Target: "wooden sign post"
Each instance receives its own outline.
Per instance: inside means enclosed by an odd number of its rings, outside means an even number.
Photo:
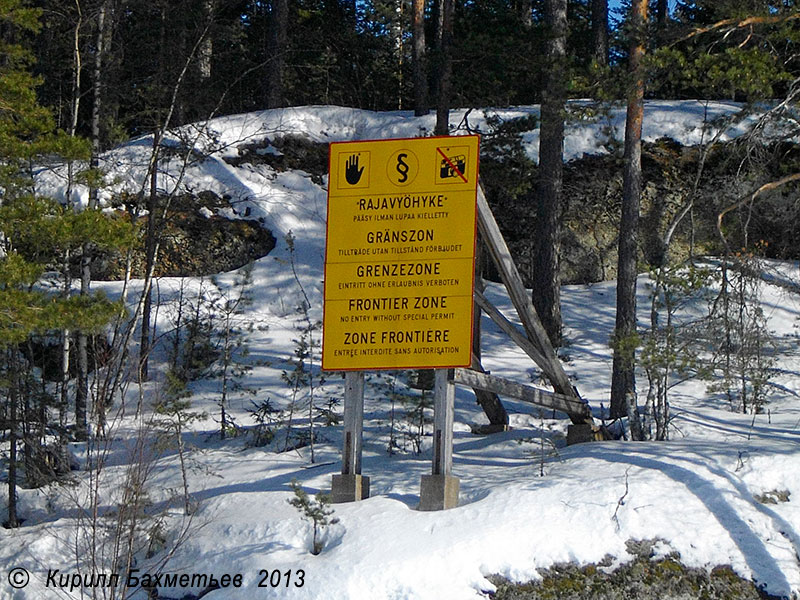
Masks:
[[[422,475],[419,510],[439,510],[452,508],[458,505],[459,479],[452,475],[453,430],[455,387],[452,379],[453,371],[449,369],[436,369],[435,374],[434,401],[434,421],[432,471],[431,475]]]
[[[369,477],[362,476],[361,468],[363,428],[364,371],[349,371],[345,375],[343,444],[342,455],[342,470],[340,475],[333,475],[332,492],[332,502],[337,503],[359,500],[369,497]]]

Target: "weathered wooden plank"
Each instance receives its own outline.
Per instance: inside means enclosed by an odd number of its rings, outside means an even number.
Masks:
[[[458,384],[490,391],[536,405],[561,411],[569,415],[574,424],[592,423],[591,411],[588,404],[572,396],[568,396],[517,383],[506,379],[468,369],[458,368],[453,371],[453,381]]]
[[[508,248],[491,211],[481,186],[479,186],[477,195],[478,223],[479,229],[509,293],[509,297],[518,313],[528,338],[538,350],[539,359],[535,361],[558,393],[578,399],[577,395],[553,348],[533,306]]]
[[[499,397],[493,393],[475,389],[476,400],[487,416],[491,425],[502,427],[508,426],[509,416]],[[473,308],[473,324],[472,357],[471,367],[483,373],[484,369],[481,364],[481,307],[475,302]],[[483,279],[483,272],[485,248],[480,237],[476,243],[474,290],[481,293],[485,288],[485,283]]]
[[[344,406],[344,426],[342,462],[342,474],[361,474],[363,426],[364,371],[347,371],[345,375]]]
[[[434,400],[434,440],[432,471],[432,475],[451,475],[452,465],[454,406],[455,393],[454,385],[449,376],[448,369],[435,369]]]
[[[480,292],[475,289],[474,296],[475,302],[503,332],[507,334],[538,366],[546,360],[537,347],[512,323]]]

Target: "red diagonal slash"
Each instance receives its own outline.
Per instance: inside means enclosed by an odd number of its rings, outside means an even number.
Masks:
[[[461,173],[448,156],[446,156],[440,147],[437,147],[437,152],[444,158],[448,165],[465,183],[469,183],[463,173]]]

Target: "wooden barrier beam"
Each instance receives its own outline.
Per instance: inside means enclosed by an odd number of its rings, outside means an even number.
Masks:
[[[502,331],[511,338],[513,342],[523,350],[537,365],[541,365],[546,359],[535,345],[512,323],[480,292],[476,290],[474,292],[474,299],[476,303]]]
[[[552,346],[524,285],[505,241],[489,206],[480,184],[477,193],[478,223],[479,229],[508,291],[511,300],[522,322],[523,327],[529,340],[538,351],[538,359],[534,359],[556,391],[564,395],[573,397],[578,401],[578,397]]]
[[[566,413],[575,424],[592,423],[592,417],[590,408],[588,404],[573,397],[521,384],[503,378],[467,369],[459,368],[454,370],[453,377],[454,383],[493,392],[533,404]]]

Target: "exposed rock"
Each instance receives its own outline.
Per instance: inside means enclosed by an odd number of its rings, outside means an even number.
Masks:
[[[314,142],[304,135],[288,135],[265,140],[242,145],[238,147],[238,158],[226,158],[226,162],[235,166],[239,166],[246,163],[256,165],[265,164],[280,172],[292,169],[302,170],[310,174],[316,183],[321,184],[322,178],[328,171],[328,144]]]
[[[723,252],[724,246],[716,228],[717,216],[722,209],[741,200],[765,183],[800,169],[800,144],[778,144],[763,148],[759,156],[752,156],[751,149],[738,142],[719,144],[703,159],[700,147],[683,147],[673,140],[666,138],[643,144],[643,185],[639,240],[642,267],[659,265],[664,259],[663,235],[691,199],[694,207],[678,224],[670,246],[670,259],[679,260],[689,256]],[[622,159],[615,155],[593,155],[570,161],[564,169],[561,255],[562,283],[586,283],[612,279],[616,276],[617,243],[622,187]],[[737,251],[746,246],[770,258],[797,259],[800,255],[796,241],[800,231],[800,204],[796,202],[799,185],[792,184],[761,194],[752,210],[747,205],[726,215],[725,233],[732,248]],[[532,185],[527,185],[528,191],[514,199],[489,196],[489,201],[526,284],[531,284],[534,265],[535,195]]]
[[[234,270],[265,256],[276,246],[275,236],[257,220],[234,220],[208,213],[223,207],[231,208],[227,201],[209,192],[205,192],[198,196],[187,195],[174,199],[161,234],[161,243],[155,271],[155,276],[201,276]],[[93,262],[93,278],[100,280],[118,280],[124,276],[124,261],[122,256],[100,256]],[[135,252],[132,263],[132,277],[143,277],[145,263],[144,242]],[[140,236],[143,240],[147,221],[146,217],[140,220],[141,227]],[[200,211],[206,208],[205,215]]]
[[[677,558],[671,557],[655,560],[641,556],[609,573],[603,569],[603,565],[592,564],[581,567],[573,564],[560,564],[544,571],[541,581],[516,584],[500,577],[489,577],[498,590],[488,596],[496,600],[731,600],[754,600],[777,599],[757,587],[753,582],[740,577],[728,566],[718,566],[710,571],[683,566]]]
[[[680,260],[690,255],[719,254],[724,248],[715,224],[720,210],[735,203],[764,183],[800,169],[800,145],[784,143],[763,148],[757,157],[741,142],[720,143],[705,155],[699,147],[685,147],[667,138],[643,144],[643,186],[639,241],[642,269],[659,265],[665,258],[663,235],[692,199],[694,208],[678,223],[669,250],[671,260]],[[622,158],[616,154],[583,156],[564,166],[561,260],[562,283],[588,283],[612,279],[616,276],[618,231],[622,188]],[[275,238],[256,221],[230,220],[217,215],[232,208],[226,200],[208,192],[173,199],[156,275],[205,275],[234,269],[267,254],[275,246]],[[482,176],[490,203],[525,283],[530,286],[534,267],[535,193],[536,166],[517,155],[500,153],[482,159]],[[770,258],[800,259],[800,248],[795,241],[800,233],[800,203],[796,202],[799,186],[795,183],[759,196],[757,210],[732,211],[726,218],[726,235],[733,249],[758,246],[758,252]],[[328,145],[295,134],[240,145],[238,157],[225,160],[234,165],[267,165],[277,172],[293,169],[304,170],[319,184],[328,168]],[[118,256],[96,261],[95,278],[113,279],[122,277],[124,267]],[[134,258],[134,276],[141,276],[144,258],[141,252]],[[215,215],[207,218],[198,212],[202,206]],[[484,275],[490,279],[498,279],[490,266]]]

